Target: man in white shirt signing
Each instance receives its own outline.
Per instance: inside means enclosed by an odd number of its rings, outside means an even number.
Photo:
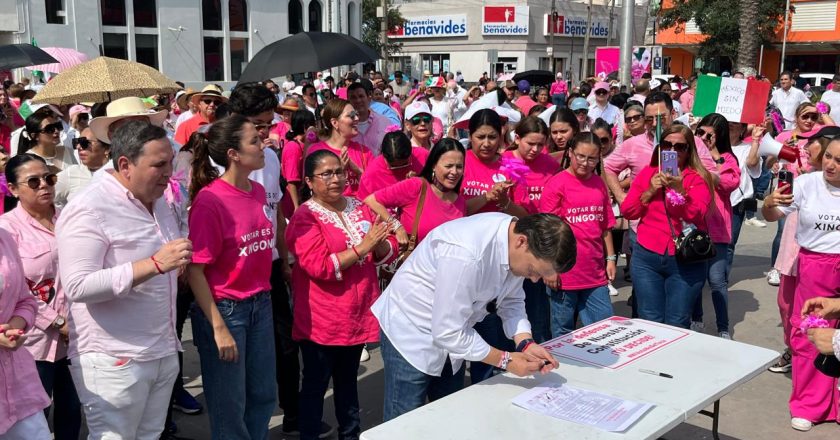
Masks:
[[[487,213],[451,221],[440,226],[427,235],[399,270],[386,290],[371,309],[381,326],[382,353],[385,369],[385,389],[384,420],[389,420],[423,405],[428,397],[430,401],[458,391],[464,384],[464,361],[485,363],[521,376],[539,373],[546,374],[559,365],[549,352],[532,340],[530,324],[526,316],[522,283],[526,277],[536,282],[542,279],[555,279],[574,265],[576,253],[575,239],[569,226],[558,217],[550,214],[536,214],[519,219],[500,213]],[[491,308],[495,309],[502,322],[505,335],[515,342],[517,350],[512,353],[490,346],[472,327],[488,315]]]

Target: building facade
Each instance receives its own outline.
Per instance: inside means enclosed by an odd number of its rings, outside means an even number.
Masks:
[[[156,68],[169,77],[194,86],[213,81],[228,86],[237,81],[248,60],[266,45],[300,31],[331,31],[349,34],[361,38],[361,0],[0,0],[0,44],[27,43],[35,39],[39,47],[63,47],[75,49],[93,58],[100,54],[140,62]]]
[[[838,8],[838,0],[791,0],[792,12],[789,19],[787,36],[785,36],[783,23],[779,23],[778,29],[771,43],[764,46],[757,55],[757,65],[760,73],[774,81],[778,78],[780,71],[798,69],[804,73],[821,73],[832,74],[837,73],[840,66],[840,12]],[[656,43],[663,45],[663,55],[669,69],[668,73],[687,76],[702,68],[714,71],[733,70],[732,60],[701,60],[697,57],[699,44],[706,38],[692,20],[683,25],[657,32]],[[782,65],[782,50],[783,42],[785,47],[784,65]],[[667,8],[670,3],[666,0],[663,4],[663,8]]]
[[[600,46],[618,45],[621,16],[621,1],[593,2],[588,54],[582,53],[587,25],[588,2],[557,1],[554,27],[553,46],[550,26],[551,1],[491,2],[470,0],[454,1],[445,0],[415,1],[397,0],[401,14],[407,20],[405,26],[390,33],[389,37],[402,43],[402,52],[389,59],[389,69],[399,69],[418,79],[425,70],[435,73],[441,71],[462,72],[467,82],[474,82],[486,71],[492,78],[501,73],[509,73],[535,69],[542,69],[565,72],[567,79],[579,80],[586,61],[589,75],[595,70],[595,49]],[[635,27],[636,45],[644,41],[646,9],[636,5]],[[550,65],[549,47],[553,49],[554,67]]]

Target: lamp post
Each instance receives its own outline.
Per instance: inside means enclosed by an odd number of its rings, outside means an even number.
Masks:
[[[549,52],[549,70],[555,73],[554,48],[554,38],[556,18],[556,0],[552,0],[550,16],[549,17],[549,29],[550,33],[549,44],[550,49]]]
[[[631,84],[632,54],[633,46],[634,23],[633,8],[634,4],[633,0],[623,0],[623,20],[620,45],[620,54],[621,58],[620,67],[620,82],[630,90]]]

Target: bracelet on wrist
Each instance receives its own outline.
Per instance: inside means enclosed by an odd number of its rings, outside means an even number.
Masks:
[[[502,354],[499,364],[497,364],[497,368],[501,369],[502,370],[507,370],[507,367],[511,360],[511,353],[506,351]]]
[[[158,274],[163,274],[165,273],[162,269],[159,263],[155,258],[156,257],[152,256],[150,258]]]
[[[355,245],[352,245],[351,248],[355,255],[357,256],[358,260],[362,260],[363,258],[361,254],[357,250]]]
[[[618,262],[617,261],[617,255],[613,254],[606,257],[606,261]]]
[[[524,352],[525,350],[530,344],[535,342],[536,341],[532,338],[526,338],[519,342],[516,347],[516,351],[519,352]]]

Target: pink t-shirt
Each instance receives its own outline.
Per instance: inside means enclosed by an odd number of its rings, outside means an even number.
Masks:
[[[365,171],[361,179],[357,196],[360,200],[364,200],[367,196],[384,188],[388,187],[404,180],[409,172],[413,172],[419,175],[421,172],[430,152],[421,147],[413,147],[409,161],[409,166],[402,168],[391,170],[385,158],[381,155],[376,157],[372,160],[370,165]]]
[[[524,163],[532,170],[525,177],[527,185],[516,184],[513,188],[513,203],[521,206],[532,214],[539,212],[540,199],[547,181],[560,170],[560,165],[557,160],[553,158],[548,154],[543,152],[538,155],[533,161]],[[516,157],[512,149],[503,153],[503,156]]]
[[[354,141],[349,141],[347,145],[349,158],[364,172],[373,160],[373,155],[369,149]],[[347,177],[344,195],[349,196],[355,196],[358,192],[361,177],[348,168],[346,171]],[[341,151],[334,149],[324,141],[322,141],[311,145],[307,152],[307,156],[315,151],[326,150],[333,152],[340,157]]]
[[[465,157],[465,165],[464,174],[461,187],[461,193],[466,200],[482,195],[489,191],[495,183],[507,180],[505,176],[500,170],[501,160],[497,159],[490,165],[483,163],[474,153],[471,149],[467,149]],[[477,213],[492,212],[500,212],[496,203],[491,202],[484,205]]]
[[[400,210],[399,219],[409,235],[413,232],[413,227],[421,190],[423,184],[428,184],[418,229],[417,243],[419,243],[431,230],[444,223],[466,216],[466,202],[464,196],[459,196],[455,201],[450,203],[437,197],[429,184],[422,177],[414,177],[377,191],[374,196],[378,202],[387,208]]]
[[[189,215],[189,237],[193,245],[193,264],[206,264],[205,273],[214,301],[225,299],[244,300],[258,293],[272,289],[269,281],[275,237],[271,220],[271,210],[266,203],[265,189],[258,183],[251,180],[252,189],[247,193],[219,178],[200,190],[192,204]]]
[[[594,174],[584,181],[566,170],[555,174],[545,185],[544,194],[540,201],[540,212],[552,213],[561,217],[571,226],[577,245],[576,263],[570,271],[561,275],[562,290],[577,290],[603,286],[607,284],[605,253],[603,233],[614,226],[615,221],[607,188],[600,176]]]
[[[281,164],[281,171],[284,178],[287,182],[303,182],[303,168],[304,146],[298,142],[293,140],[291,141],[287,141],[282,151]]]

